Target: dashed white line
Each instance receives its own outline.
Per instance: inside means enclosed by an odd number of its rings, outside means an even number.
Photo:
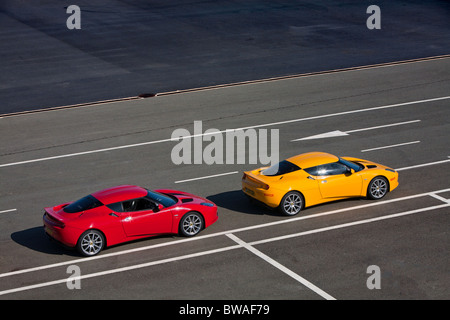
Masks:
[[[385,146],[373,148],[362,150],[360,151],[362,152],[366,152],[378,150],[397,147],[408,145],[420,143],[420,141],[412,141],[414,142],[409,142],[397,144]]]
[[[18,210],[16,209],[7,209],[9,210],[4,210],[0,211],[0,215],[2,213],[14,212]]]
[[[294,272],[273,259],[266,255],[249,244],[243,241],[239,238],[232,234],[226,234],[227,238],[228,237],[243,247],[259,257],[273,266],[291,277],[300,283],[316,293],[322,297],[328,300],[336,300],[336,299],[324,291],[307,280]]]
[[[413,169],[423,167],[439,164],[447,163],[450,162],[450,159],[445,160],[439,161],[427,163],[416,165],[400,168],[394,169],[397,171],[401,171]]]
[[[175,183],[180,183],[194,181],[199,180],[212,178],[222,176],[234,174],[238,173],[240,171],[232,171],[234,172],[230,172],[218,174],[206,176],[194,178],[183,180],[175,181]]]

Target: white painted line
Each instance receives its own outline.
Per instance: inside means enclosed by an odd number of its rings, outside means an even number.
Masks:
[[[232,171],[234,172],[230,172],[218,174],[206,176],[195,178],[188,179],[184,180],[175,181],[175,183],[181,183],[186,182],[199,180],[203,179],[207,179],[222,176],[229,175],[238,173],[240,171]]]
[[[173,262],[206,255],[227,251],[242,247],[238,245],[232,246],[206,251],[185,255],[146,263],[125,267],[98,272],[90,274],[82,275],[78,277],[69,278],[63,279],[21,287],[0,291],[0,295],[4,295],[12,293],[50,286],[65,283],[69,281],[86,279],[91,278],[112,274],[129,271],[161,264]]]
[[[391,148],[403,146],[408,145],[420,143],[420,141],[415,141],[411,142],[403,143],[392,145],[391,145],[380,147],[373,148],[369,149],[361,150],[361,152],[367,152],[377,150]]]
[[[336,299],[304,278],[294,272],[263,253],[234,235],[232,234],[226,234],[227,238],[228,237],[240,245],[262,259],[281,271],[288,275],[303,285],[316,293],[322,297],[328,300],[336,300]]]
[[[210,135],[215,135],[219,133],[224,133],[232,131],[249,129],[280,125],[304,121],[314,120],[319,119],[338,116],[384,109],[393,108],[410,105],[424,103],[432,102],[450,99],[449,95],[444,97],[434,98],[389,105],[348,111],[328,114],[303,118],[294,119],[251,126],[233,129],[219,130],[212,133],[205,133],[185,136],[181,138],[171,138],[132,144],[94,150],[49,157],[35,159],[16,162],[1,164],[0,167],[5,167],[25,164],[44,161],[90,154],[123,149],[128,148],[144,146],[148,145],[173,141],[178,141],[183,138],[183,139]]]
[[[348,136],[348,134],[339,130],[335,130],[335,131],[328,132],[314,135],[312,136],[307,136],[307,137],[290,140],[290,142],[302,141],[307,140],[311,140],[329,138],[345,136]]]
[[[143,146],[153,144],[170,141],[178,141],[175,139],[163,139],[161,140],[152,141],[146,142],[120,146],[100,149],[75,153],[73,153],[62,155],[35,159],[16,162],[4,164],[0,165],[0,168],[5,167],[25,164],[44,161],[52,160],[57,159],[77,156],[97,153],[118,150],[128,148]]]
[[[448,204],[450,204],[450,199],[447,199],[443,197],[436,194],[430,194],[430,196],[436,199],[444,202]]]
[[[393,199],[371,202],[367,204],[344,208],[311,215],[294,217],[288,219],[282,220],[240,228],[204,235],[200,235],[195,237],[152,245],[110,253],[105,253],[91,257],[77,259],[51,264],[26,269],[18,270],[0,274],[0,278],[26,273],[44,270],[72,264],[78,264],[111,257],[144,251],[173,245],[182,244],[187,242],[201,240],[224,235],[228,233],[235,233],[283,224],[288,223],[331,215],[354,210],[364,209],[369,207],[376,206],[423,197],[438,193],[449,192],[450,188],[428,192]]]
[[[411,105],[438,101],[450,99],[450,96],[445,96],[443,97],[420,100],[408,102],[389,105],[375,107],[364,109],[360,109],[354,110],[335,113],[328,114],[303,118],[289,120],[270,123],[240,128],[238,128],[244,130],[244,129],[264,127],[270,126],[287,124],[292,123],[304,121],[320,119],[351,114],[356,113],[368,112],[373,111],[379,110],[399,107]]]
[[[2,213],[13,212],[18,210],[16,209],[10,209],[6,210],[0,211],[0,215]]]
[[[297,141],[308,140],[333,137],[346,136],[350,134],[351,133],[365,131],[373,130],[383,128],[397,126],[414,123],[422,121],[420,120],[411,120],[413,121],[409,121],[403,122],[390,124],[371,127],[358,129],[350,130],[344,132],[339,130],[337,130],[329,132],[311,136],[297,139],[291,140],[291,142]]]
[[[255,245],[292,238],[297,237],[334,230],[340,229],[353,226],[375,222],[415,214],[423,212],[435,210],[448,207],[450,206],[450,202],[445,204],[439,205],[423,208],[413,210],[384,216],[351,222],[312,230],[302,232],[293,234],[276,237],[271,238],[252,242],[251,241],[250,245]]]
[[[445,160],[428,163],[423,164],[415,165],[412,166],[395,169],[397,171],[401,171],[413,169],[423,167],[439,164],[447,163],[450,162],[450,159],[446,160]]]
[[[0,295],[4,295],[58,284],[66,283],[75,279],[85,279],[129,271],[152,266],[202,256],[242,248],[242,244],[222,248],[190,254],[171,258],[154,261],[131,266],[108,270],[91,274],[81,275],[80,277],[63,279],[27,286],[0,291]],[[248,244],[249,246],[261,244],[305,235],[343,228],[355,225],[374,222],[413,214],[442,208],[449,207],[450,203],[436,206],[428,207],[405,212],[374,218],[322,228],[294,234],[271,238],[253,242]],[[226,235],[230,234],[230,232],[221,232],[208,236]],[[69,261],[58,265],[72,264],[75,261]],[[86,261],[91,261],[94,257],[83,259]],[[244,228],[234,230],[233,232],[243,231]],[[435,193],[449,191],[450,189],[445,190],[437,191]],[[20,273],[24,273],[19,271],[20,272],[12,272],[8,275]],[[1,273],[0,277],[7,275]],[[427,193],[425,194],[428,195],[435,192]],[[284,268],[281,264],[279,266]],[[182,241],[177,241],[178,243]]]
[[[389,127],[396,126],[420,122],[422,120],[414,120],[410,121],[402,122],[390,124],[377,126],[365,128],[357,129],[353,130],[345,131],[347,133],[351,133],[365,131],[372,130]]]

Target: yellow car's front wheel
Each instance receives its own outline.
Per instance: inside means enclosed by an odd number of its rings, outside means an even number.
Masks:
[[[285,194],[280,203],[279,208],[282,214],[289,216],[292,216],[297,214],[301,211],[304,206],[304,199],[302,194],[296,191],[292,191]]]
[[[385,177],[381,176],[376,176],[378,177],[373,178],[369,184],[368,187],[367,192],[367,196],[369,199],[376,200],[383,198],[388,192],[389,190],[389,183],[387,179]]]

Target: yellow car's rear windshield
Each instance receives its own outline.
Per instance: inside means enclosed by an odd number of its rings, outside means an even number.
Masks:
[[[262,172],[263,175],[268,176],[276,176],[285,174],[296,171],[301,169],[301,168],[294,164],[286,160],[284,160],[274,165],[263,171]]]

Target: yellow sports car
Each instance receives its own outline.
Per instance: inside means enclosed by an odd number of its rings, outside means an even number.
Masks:
[[[398,185],[398,172],[388,167],[370,161],[348,157],[338,157],[324,152],[312,152],[291,157],[272,166],[244,172],[242,179],[242,189],[245,194],[252,198],[260,201],[272,208],[278,207],[283,214],[290,216],[298,214],[303,208],[331,201],[355,197],[366,197],[374,200],[383,198],[388,192],[394,190]]]

